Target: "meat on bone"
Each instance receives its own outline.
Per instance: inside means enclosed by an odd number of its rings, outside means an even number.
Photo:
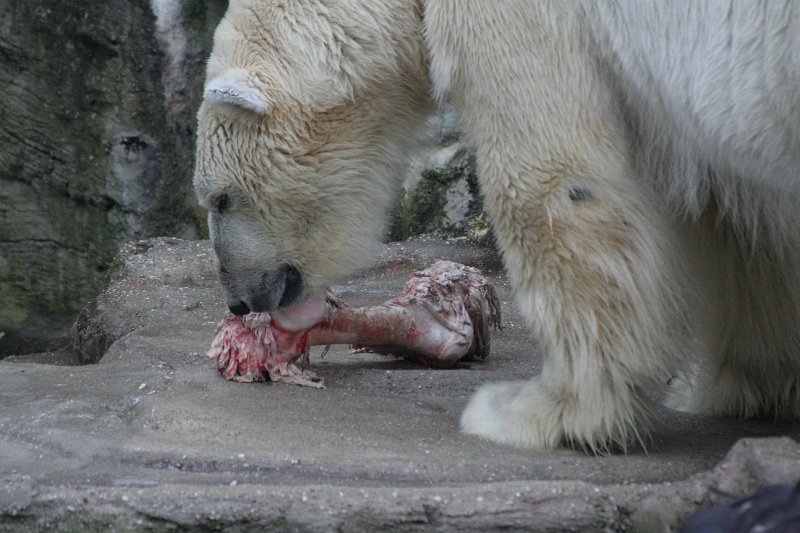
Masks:
[[[435,367],[453,367],[459,360],[482,359],[489,355],[490,327],[500,328],[501,313],[495,289],[477,269],[449,261],[440,260],[423,270],[414,273],[406,280],[403,295],[376,306],[356,308],[348,307],[331,293],[317,304],[310,299],[293,310],[249,314],[245,316],[229,316],[219,324],[208,355],[225,379],[246,382],[271,380],[321,388],[323,381],[307,369],[310,347],[316,345],[349,344],[357,351],[368,351],[401,357]],[[315,318],[311,324],[301,318],[309,316]]]

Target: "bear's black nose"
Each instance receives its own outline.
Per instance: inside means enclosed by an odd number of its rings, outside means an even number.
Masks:
[[[251,311],[246,303],[240,301],[237,305],[229,306],[229,310],[235,315],[239,315],[239,316],[248,314]]]

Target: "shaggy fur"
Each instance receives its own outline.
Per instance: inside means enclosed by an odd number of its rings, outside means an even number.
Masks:
[[[199,108],[195,187],[200,203],[209,210],[209,227],[229,305],[248,302],[281,263],[290,263],[300,271],[307,292],[323,294],[330,283],[370,264],[387,229],[387,215],[393,201],[397,177],[406,167],[406,156],[414,140],[410,135],[431,111],[421,20],[415,4],[408,1],[321,2],[305,0],[264,1],[233,0],[215,34],[213,51],[209,60],[204,104]]]
[[[209,66],[207,99],[200,111],[196,184],[200,201],[210,209],[210,225],[230,302],[242,299],[282,261],[297,266],[309,291],[319,290],[363,265],[380,239],[408,145],[435,97],[451,99],[459,111],[467,138],[476,148],[482,193],[520,306],[544,353],[543,373],[528,382],[487,384],[470,400],[461,419],[463,431],[520,447],[541,448],[570,444],[601,453],[645,438],[651,404],[644,390],[664,390],[671,379],[668,404],[688,411],[727,416],[800,417],[800,187],[800,9],[793,1],[622,2],[412,0],[233,0],[217,32]]]

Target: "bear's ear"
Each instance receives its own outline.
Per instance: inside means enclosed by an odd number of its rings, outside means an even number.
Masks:
[[[271,105],[265,94],[251,80],[247,72],[241,69],[235,69],[214,78],[207,83],[204,94],[204,101],[213,104],[225,104],[239,107],[263,115],[269,112]]]

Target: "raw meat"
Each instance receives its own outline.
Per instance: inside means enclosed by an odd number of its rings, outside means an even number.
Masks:
[[[406,280],[403,295],[377,306],[351,309],[329,292],[323,303],[310,299],[296,307],[271,313],[251,313],[245,316],[229,316],[220,323],[208,355],[226,379],[238,381],[278,381],[323,388],[322,379],[305,369],[308,364],[309,348],[314,345],[349,344],[357,351],[366,351],[402,357],[419,362],[427,366],[451,367],[463,359],[484,358],[489,355],[490,327],[499,328],[501,315],[495,290],[477,269],[448,261],[438,261],[427,269],[414,273]]]

